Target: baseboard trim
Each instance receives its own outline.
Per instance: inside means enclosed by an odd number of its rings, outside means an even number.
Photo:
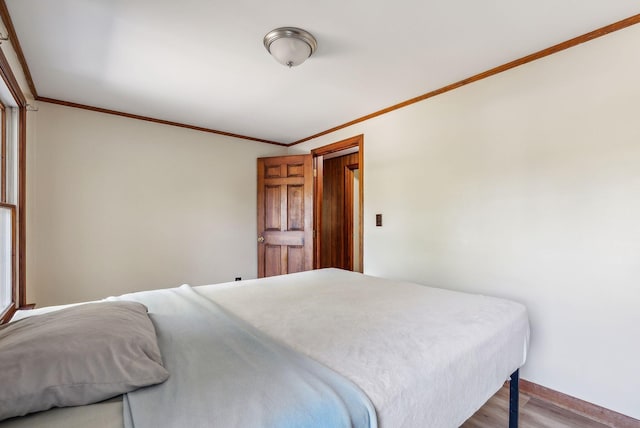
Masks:
[[[636,428],[640,427],[640,420],[622,414],[580,399],[565,394],[537,384],[526,380],[520,379],[520,391],[525,394],[551,403],[559,407],[564,408],[583,415],[589,418],[616,428]]]

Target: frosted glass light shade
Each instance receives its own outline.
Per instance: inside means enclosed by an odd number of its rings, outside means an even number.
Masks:
[[[304,30],[293,27],[282,27],[269,32],[264,39],[264,43],[265,47],[277,61],[284,65],[291,67],[299,65],[312,55],[316,48],[317,43],[314,37],[309,33]]]
[[[280,38],[271,43],[270,50],[271,55],[279,62],[290,67],[299,65],[309,57],[311,53],[311,47],[299,39],[289,38]]]

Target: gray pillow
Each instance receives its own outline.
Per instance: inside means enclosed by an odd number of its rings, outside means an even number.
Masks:
[[[135,302],[101,302],[81,305],[27,318],[0,326],[0,420],[50,408],[90,404],[146,386],[163,382],[170,376],[163,366],[154,327],[148,316],[146,306]]]

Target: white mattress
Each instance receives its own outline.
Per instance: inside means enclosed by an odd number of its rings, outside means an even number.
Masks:
[[[326,269],[277,277],[196,287],[196,290],[278,340],[330,367],[359,385],[376,407],[380,428],[418,427],[458,427],[498,390],[509,375],[524,363],[529,339],[529,328],[526,310],[521,304],[497,298],[461,293],[404,282],[392,281],[334,269]],[[31,312],[48,311],[44,308]]]

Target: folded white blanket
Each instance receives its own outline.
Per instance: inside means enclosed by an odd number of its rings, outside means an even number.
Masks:
[[[163,384],[134,391],[125,395],[124,404],[125,428],[187,427],[318,428],[377,428],[375,410],[366,395],[354,384],[326,367],[269,338],[253,327],[227,313],[215,303],[200,295],[188,286],[184,285],[179,288],[122,295],[118,300],[134,300],[146,305],[157,332],[159,345],[165,366],[170,373],[169,379]]]

